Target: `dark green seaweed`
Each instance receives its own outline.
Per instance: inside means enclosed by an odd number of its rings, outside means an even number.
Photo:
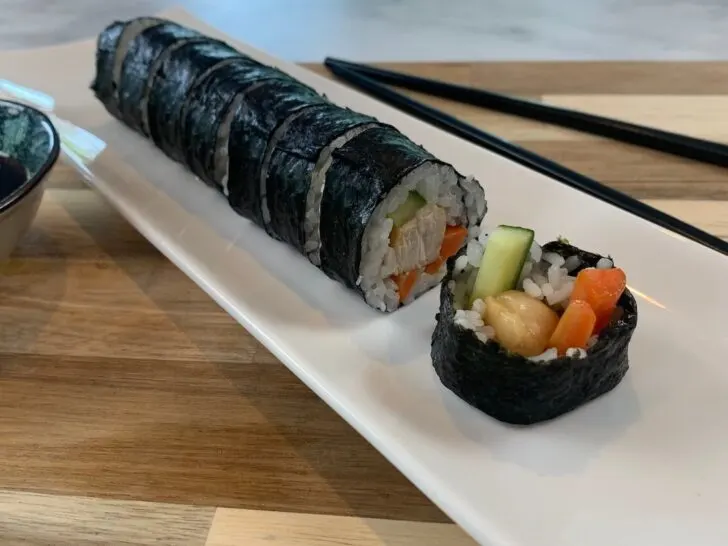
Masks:
[[[171,53],[159,68],[154,84],[149,93],[148,112],[151,136],[156,145],[172,159],[183,163],[184,159],[180,142],[182,115],[182,110],[191,89],[198,77],[213,67],[234,58],[242,58],[241,54],[231,47],[220,41],[210,39],[204,43],[190,43]]]
[[[166,49],[182,39],[201,38],[201,34],[195,31],[170,22],[166,22],[147,29],[134,39],[130,45],[122,66],[122,71],[120,83],[119,106],[124,122],[132,129],[143,134],[142,127],[142,112],[140,107],[147,90],[147,83],[151,75],[150,70],[156,58]]]
[[[455,261],[465,250],[448,260],[448,273],[441,285],[439,313],[435,316],[437,323],[431,340],[431,355],[434,368],[443,385],[469,404],[496,419],[511,424],[528,425],[556,418],[614,389],[622,380],[629,368],[628,347],[637,324],[638,313],[636,300],[627,288],[617,304],[621,311],[601,333],[596,344],[587,351],[587,356],[582,359],[563,357],[544,363],[533,362],[521,356],[506,351],[493,341],[483,344],[472,331],[455,324],[453,294],[449,286]],[[556,252],[565,257],[577,254],[583,263],[573,274],[586,267],[594,267],[602,256],[579,249],[564,242],[556,241],[544,245],[543,252]]]
[[[214,161],[218,131],[225,115],[238,94],[245,92],[255,84],[267,80],[289,78],[285,74],[275,69],[262,65],[251,59],[241,57],[213,72],[192,91],[181,128],[181,147],[185,155],[186,163],[195,174],[208,184],[215,186],[214,171]]]
[[[116,48],[120,37],[124,29],[125,23],[119,21],[115,21],[104,29],[99,35],[97,39],[96,52],[96,69],[95,76],[90,87],[96,97],[104,106],[109,113],[118,119],[122,118],[115,97],[116,88],[113,81],[113,72]]]
[[[357,284],[361,254],[361,245],[364,232],[376,207],[386,196],[411,171],[427,162],[440,163],[435,157],[391,126],[382,126],[365,131],[337,150],[333,152],[331,165],[327,173],[320,211],[321,268],[327,275],[354,290],[361,291]]]
[[[332,141],[354,128],[364,125],[377,123],[376,119],[333,104],[325,104],[320,107],[304,110],[291,121],[285,133],[273,150],[267,175],[267,201],[271,217],[270,230],[280,239],[294,247],[303,254],[305,245],[304,226],[307,197],[314,168],[321,153]]]
[[[289,78],[285,80],[272,80],[248,92],[232,122],[229,144],[230,170],[227,188],[230,204],[234,210],[263,228],[268,229],[262,218],[260,182],[261,167],[270,138],[278,127],[290,116],[304,109],[325,104],[327,100],[311,88]]]

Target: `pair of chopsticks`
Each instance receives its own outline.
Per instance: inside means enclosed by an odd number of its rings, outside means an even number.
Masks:
[[[608,138],[713,165],[728,167],[728,147],[722,144],[599,116],[546,105],[487,91],[394,72],[333,58],[326,58],[325,65],[337,77],[386,103],[453,134],[631,213],[724,254],[728,254],[728,242],[652,207],[638,200],[545,158],[497,137],[436,109],[410,98],[386,86],[391,85],[529,119],[540,121]]]

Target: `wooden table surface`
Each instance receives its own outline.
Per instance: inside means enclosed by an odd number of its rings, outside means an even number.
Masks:
[[[0,317],[0,543],[62,546],[109,545],[305,546],[323,544],[367,546],[460,546],[474,543],[390,464],[146,240],[66,166],[57,165],[36,222],[11,259],[2,265]],[[400,70],[502,91],[717,140],[728,140],[728,63],[467,63],[388,65]],[[432,99],[424,99],[490,131],[631,194],[722,237],[728,237],[728,171],[544,125]]]

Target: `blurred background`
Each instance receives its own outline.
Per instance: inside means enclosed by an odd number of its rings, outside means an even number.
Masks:
[[[238,38],[277,56],[294,61],[318,61],[329,55],[361,61],[376,60],[503,60],[684,59],[720,59],[728,57],[728,0],[176,0],[128,0],[121,2],[94,0],[0,0],[0,49],[12,49],[43,46],[95,36],[112,19],[153,13],[171,5],[182,6],[205,21]]]

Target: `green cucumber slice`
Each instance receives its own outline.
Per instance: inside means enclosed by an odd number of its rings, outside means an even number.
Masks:
[[[489,296],[494,296],[506,291],[515,288],[528,255],[534,239],[534,231],[526,228],[504,225],[500,225],[489,235],[471,296],[471,303],[476,299],[483,299]]]
[[[389,218],[393,220],[395,227],[401,227],[414,217],[419,209],[426,205],[426,200],[421,195],[414,191],[410,191],[406,200],[393,212],[388,215]]]

